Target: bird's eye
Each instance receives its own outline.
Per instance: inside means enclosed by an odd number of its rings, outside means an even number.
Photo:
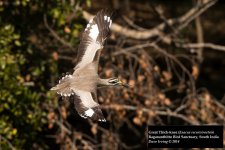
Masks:
[[[117,84],[118,83],[118,79],[112,79],[108,81],[110,82],[109,83],[113,84]]]

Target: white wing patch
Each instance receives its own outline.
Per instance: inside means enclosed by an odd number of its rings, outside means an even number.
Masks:
[[[89,108],[89,109],[85,111],[85,115],[89,117],[93,117],[92,116],[94,113],[93,109]]]
[[[109,27],[111,27],[112,21],[111,19],[110,22]]]
[[[107,20],[107,16],[105,14],[104,19],[105,20]]]
[[[96,24],[94,25],[92,25],[90,31],[89,35],[95,42],[99,33],[98,25]]]

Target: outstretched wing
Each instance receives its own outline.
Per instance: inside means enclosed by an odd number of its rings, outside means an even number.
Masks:
[[[106,120],[103,115],[101,110],[99,104],[95,102],[96,98],[96,96],[95,92],[89,92],[80,90],[76,90],[75,92],[74,90],[75,95],[74,104],[75,104],[75,108],[80,116],[84,118],[89,118],[96,121],[101,121],[106,122]]]
[[[78,62],[75,68],[73,69],[75,70],[74,73],[80,68],[84,67],[88,64],[94,61],[98,61],[100,54],[102,47],[103,49],[104,43],[110,32],[110,27],[112,22],[111,18],[111,14],[109,11],[105,10],[102,10],[97,13],[97,15],[92,19],[91,19],[87,25],[83,34],[82,37],[78,50]]]

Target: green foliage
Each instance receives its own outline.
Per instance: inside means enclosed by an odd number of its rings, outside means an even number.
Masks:
[[[26,60],[25,56],[21,52],[21,42],[19,34],[15,33],[15,28],[9,24],[0,26],[0,77],[1,81],[0,102],[1,103],[0,108],[1,115],[0,120],[0,134],[6,139],[10,141],[12,140],[14,146],[20,146],[26,143],[26,139],[31,140],[35,138],[36,132],[41,130],[41,126],[43,122],[41,118],[44,116],[39,107],[40,99],[41,97],[39,93],[32,90],[27,86],[25,86],[25,80],[21,73],[21,67],[25,64]],[[1,141],[3,142],[7,145],[6,141]],[[2,142],[1,145],[5,145]],[[28,133],[30,134],[23,134]]]
[[[78,40],[78,34],[83,29],[83,25],[79,21],[75,23],[75,19],[81,19],[81,14],[79,10],[74,13],[74,9],[84,1],[73,1],[69,2],[57,0],[42,1],[34,0],[16,0],[12,2],[7,0],[0,3],[0,86],[0,139],[0,147],[4,149],[10,149],[13,147],[17,149],[29,149],[34,146],[39,147],[46,148],[46,141],[38,136],[42,134],[43,130],[49,130],[45,128],[48,123],[46,117],[50,109],[54,110],[57,106],[57,101],[54,101],[53,94],[49,92],[51,80],[51,76],[58,73],[57,60],[52,54],[57,53],[58,46],[52,46],[53,38],[50,34],[45,25],[43,18],[46,17],[48,22],[57,34],[73,46]],[[91,4],[89,0],[85,2],[89,5]],[[76,17],[70,18],[71,15]]]
[[[78,41],[78,37],[86,22],[82,18],[80,6],[85,3],[89,8],[91,5],[91,0],[82,1],[82,0],[71,1],[51,0],[46,1],[30,0],[16,0],[12,1],[6,0],[0,2],[0,149],[35,149],[48,148],[49,142],[44,133],[50,133],[48,124],[50,120],[48,120],[49,112],[57,109],[58,103],[54,95],[49,91],[52,81],[52,77],[58,73],[58,62],[59,49],[66,47],[56,39],[51,33],[47,27],[44,18],[46,19],[49,26],[58,36],[71,45],[75,45]]]
[[[63,3],[59,0],[57,0],[57,3],[54,3],[52,6],[50,3],[47,15],[52,19],[52,22],[55,26],[55,28],[60,36],[61,37],[65,37],[68,42],[72,43],[76,43],[79,31],[83,28],[82,24],[81,24],[73,19],[81,18],[81,14],[79,10],[74,11],[74,9],[83,1],[76,1],[68,3]],[[90,2],[91,1],[87,0],[86,3],[89,4]]]

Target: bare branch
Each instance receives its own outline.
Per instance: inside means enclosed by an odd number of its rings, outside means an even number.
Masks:
[[[178,18],[170,19],[169,18],[165,24],[165,22],[160,24],[157,26],[149,30],[144,31],[140,31],[129,29],[115,23],[112,24],[112,28],[111,28],[113,32],[124,35],[124,36],[135,39],[148,39],[154,37],[161,36],[163,31],[166,29],[168,23],[171,26],[176,26],[178,31],[184,28],[185,27],[192,21],[197,17],[201,15],[204,12],[210,7],[214,5],[217,1],[218,0],[205,0],[201,5],[197,5],[189,10],[189,11],[182,16]],[[83,15],[86,20],[89,20],[94,16],[85,11],[83,11]]]
[[[190,43],[186,44],[177,45],[178,47],[187,48],[207,48],[219,51],[221,51],[225,52],[225,46],[213,44],[214,43]]]
[[[73,50],[74,48],[71,44],[67,42],[63,39],[50,27],[48,23],[47,18],[48,17],[44,16],[44,24],[46,28],[50,31],[51,35],[63,45],[67,46],[68,47]]]
[[[0,136],[0,142],[2,140],[6,142],[12,150],[16,150],[16,149],[9,140],[1,135]],[[0,148],[1,150],[1,146],[0,144]]]
[[[126,105],[120,105],[119,107],[120,107],[127,110],[140,110],[144,112],[148,112],[153,111],[156,115],[160,115],[174,117],[181,119],[188,123],[192,125],[197,125],[200,123],[198,122],[194,122],[187,118],[185,115],[176,113],[177,112],[173,112],[169,110],[165,111],[157,110],[151,110],[147,108],[143,107],[141,108],[136,106]],[[112,104],[114,105],[106,105],[102,108],[110,109],[114,109],[119,106],[115,105],[117,104]]]
[[[195,20],[196,29],[197,43],[204,43],[204,36],[201,22],[201,18],[199,17],[198,16]],[[198,47],[197,56],[199,61],[201,62],[203,59],[203,55],[202,57],[203,53],[203,49],[201,46],[199,49]]]

